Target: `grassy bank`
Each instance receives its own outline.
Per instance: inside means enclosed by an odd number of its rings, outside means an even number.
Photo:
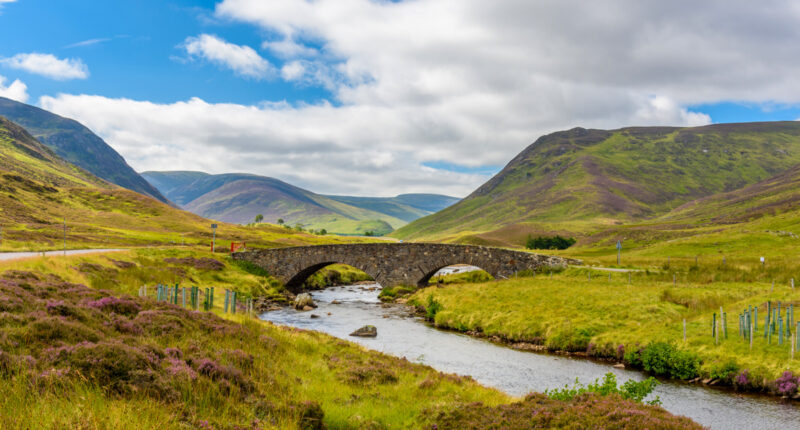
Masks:
[[[380,354],[323,334],[276,326],[243,315],[222,314],[218,307],[209,312],[197,312],[150,299],[133,297],[142,283],[175,283],[238,289],[245,294],[280,291],[280,286],[260,272],[208,254],[166,249],[126,251],[114,254],[32,259],[0,265],[0,378],[6,393],[0,400],[0,428],[196,428],[200,429],[267,428],[487,428],[500,422],[504,428],[524,428],[531,413],[542,416],[543,424],[571,423],[594,425],[618,421],[608,408],[637,415],[619,428],[639,428],[644,425],[661,428],[684,428],[693,424],[659,409],[615,398],[587,395],[561,402],[535,395],[520,402],[461,377],[439,373],[428,367]],[[498,417],[486,422],[486,416]]]
[[[800,372],[800,352],[792,359],[789,339],[779,346],[777,333],[771,337],[771,345],[763,336],[763,319],[767,312],[767,302],[800,305],[800,290],[794,291],[784,284],[772,289],[771,282],[721,282],[707,283],[665,280],[665,274],[642,272],[630,275],[623,273],[610,273],[576,268],[562,273],[495,282],[426,288],[413,294],[411,302],[423,307],[438,326],[496,336],[511,342],[524,342],[554,351],[568,351],[612,359],[647,368],[640,355],[655,352],[662,354],[667,366],[653,372],[688,379],[700,376],[752,390],[778,391],[777,380],[787,371]],[[738,334],[738,314],[749,306],[759,306],[760,330],[754,337],[753,349]],[[722,306],[727,314],[727,339],[721,334],[718,345],[711,333],[712,317]],[[685,360],[689,370],[672,372],[670,360]],[[685,318],[687,338],[683,341],[683,322]],[[659,346],[648,349],[650,344]]]
[[[374,280],[369,275],[362,271],[351,266],[340,264],[333,264],[320,270],[309,277],[304,283],[304,288],[309,289],[321,289],[329,286],[350,285],[359,282]]]

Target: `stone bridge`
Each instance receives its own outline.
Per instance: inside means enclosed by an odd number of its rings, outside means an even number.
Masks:
[[[497,279],[508,278],[523,270],[535,270],[543,266],[564,266],[568,264],[581,264],[580,261],[519,251],[479,246],[426,243],[370,243],[362,244],[324,245],[263,249],[233,253],[232,258],[251,262],[261,267],[280,280],[291,290],[298,290],[309,276],[326,266],[337,263],[346,264],[363,271],[372,277],[383,287],[401,285],[426,285],[431,277],[441,268],[456,264],[468,264],[482,268]]]

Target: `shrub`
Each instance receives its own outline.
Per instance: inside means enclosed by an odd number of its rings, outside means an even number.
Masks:
[[[717,363],[710,369],[709,374],[710,378],[722,380],[728,382],[733,382],[734,377],[736,376],[739,370],[738,366],[735,361],[728,361],[724,363]]]
[[[86,342],[75,346],[61,349],[55,357],[56,364],[65,365],[78,371],[83,375],[88,377],[102,387],[116,393],[126,393],[132,391],[133,387],[148,389],[152,380],[145,375],[151,373],[154,365],[143,352],[138,349],[116,342],[102,342],[97,344]]]
[[[429,295],[427,300],[426,311],[426,318],[430,321],[434,321],[436,314],[442,310],[443,306],[437,301],[433,297],[433,295]]]
[[[569,401],[580,395],[587,393],[594,393],[604,396],[615,394],[621,396],[623,399],[632,400],[640,404],[652,392],[659,383],[656,379],[651,377],[643,381],[639,382],[632,380],[628,380],[620,387],[618,387],[615,374],[609,372],[605,374],[602,381],[596,380],[587,386],[585,386],[576,379],[575,384],[571,387],[567,384],[563,389],[545,390],[544,394],[552,399],[565,401]],[[646,403],[652,405],[661,405],[660,399],[658,397]]]
[[[640,351],[641,366],[647,371],[657,375],[668,375],[674,378],[683,379],[689,379],[697,376],[699,367],[699,360],[695,354],[688,351],[679,350],[670,344],[663,342],[656,342],[648,345]]]
[[[75,343],[83,341],[97,341],[101,337],[99,333],[84,325],[65,320],[61,317],[48,317],[35,320],[28,325],[25,338],[30,341],[42,341],[50,343],[54,341],[62,341],[68,343]]]
[[[576,243],[576,239],[572,238],[565,238],[558,235],[552,237],[542,236],[533,237],[529,236],[526,243],[526,248],[530,249],[551,250],[561,250],[566,249]]]
[[[789,371],[785,371],[775,382],[776,389],[778,393],[784,396],[791,396],[797,392],[798,384],[798,378],[794,376],[793,372]]]
[[[131,300],[109,296],[108,297],[104,297],[98,300],[87,303],[88,307],[99,309],[105,312],[113,312],[121,315],[130,316],[134,316],[142,309],[139,305]]]

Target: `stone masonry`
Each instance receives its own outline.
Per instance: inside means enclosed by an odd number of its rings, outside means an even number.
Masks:
[[[346,264],[361,270],[370,275],[383,287],[401,285],[426,285],[431,277],[441,268],[456,264],[468,264],[482,268],[497,279],[509,278],[521,271],[529,269],[534,270],[542,266],[564,266],[568,264],[582,264],[577,260],[536,254],[520,251],[479,246],[426,243],[371,243],[365,244],[323,245],[251,250],[232,254],[232,258],[251,262],[261,267],[280,280],[290,289],[297,290],[308,277],[325,266],[336,263]]]

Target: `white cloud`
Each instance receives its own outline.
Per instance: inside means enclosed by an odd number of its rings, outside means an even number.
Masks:
[[[284,58],[305,57],[312,57],[318,55],[318,51],[315,49],[296,42],[290,38],[287,37],[282,40],[276,41],[266,41],[262,43],[262,48],[267,49],[279,56]]]
[[[55,80],[86,79],[89,75],[88,67],[79,58],[60,59],[50,54],[34,53],[21,53],[9,58],[5,58],[0,61],[3,65],[12,68],[26,71],[30,73],[41,75]]]
[[[258,54],[255,50],[247,46],[242,46],[230,43],[214,35],[203,34],[198,37],[190,37],[186,39],[182,46],[191,57],[203,59],[228,68],[242,76],[259,79],[270,77],[274,71],[269,62]]]
[[[94,39],[89,39],[70,44],[65,46],[65,48],[71,48],[91,46],[94,45],[110,41],[112,38],[92,38]]]
[[[216,6],[215,16],[233,23],[255,24],[272,40],[262,45],[284,61],[272,72],[293,84],[327,87],[334,95],[331,103],[293,106],[278,102],[254,106],[206,103],[199,98],[167,105],[83,95],[63,95],[42,99],[43,106],[86,123],[110,142],[139,169],[205,169],[213,172],[244,171],[280,177],[321,192],[365,194],[407,192],[441,192],[464,196],[487,178],[477,175],[461,174],[422,167],[420,163],[442,161],[471,166],[503,165],[541,134],[578,126],[608,129],[632,125],[697,125],[709,122],[709,116],[690,111],[686,106],[723,101],[800,104],[800,57],[796,54],[800,31],[800,6],[790,0],[768,0],[768,6],[745,0],[726,0],[653,2],[553,0],[549,1],[421,0],[397,2],[366,0],[224,0]],[[214,38],[216,49],[208,49],[201,36],[186,41],[197,41],[196,56],[236,70],[262,70],[266,61],[253,50]]]
[[[28,101],[29,96],[27,92],[27,85],[18,79],[14,80],[9,86],[4,86],[7,79],[3,76],[0,76],[0,97],[3,97],[15,100],[24,103]]]

